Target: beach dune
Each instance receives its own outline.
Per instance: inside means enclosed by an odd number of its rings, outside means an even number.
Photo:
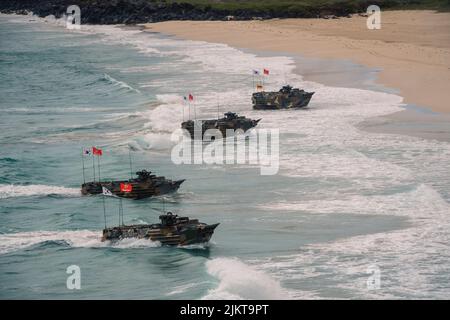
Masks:
[[[438,112],[450,113],[450,13],[438,13],[431,11],[381,11],[381,30],[369,30],[366,25],[367,18],[357,15],[350,18],[330,19],[275,19],[263,21],[174,21],[148,24],[144,26],[153,31],[174,35],[181,38],[228,44],[235,47],[286,53],[298,54],[308,57],[334,59],[345,59],[380,70],[377,82],[386,86],[397,90],[404,97],[406,102]]]

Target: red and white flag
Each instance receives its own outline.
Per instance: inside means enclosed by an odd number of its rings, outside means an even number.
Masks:
[[[120,191],[123,192],[128,193],[132,191],[132,184],[128,183],[120,183]]]
[[[99,149],[95,147],[92,147],[92,153],[93,155],[102,156],[102,149]]]
[[[263,71],[264,75],[269,75],[269,70],[264,68]]]
[[[189,94],[188,99],[189,97],[189,101],[193,101],[194,99],[193,95],[191,94]]]

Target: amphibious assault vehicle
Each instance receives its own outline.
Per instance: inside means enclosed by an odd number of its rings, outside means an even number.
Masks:
[[[164,194],[177,191],[180,186],[185,180],[178,180],[174,181],[161,176],[152,175],[150,171],[142,170],[137,172],[137,178],[127,180],[107,181],[98,182],[98,181],[83,183],[81,189],[82,195],[103,194],[103,186],[114,195],[125,198],[140,199]]]
[[[307,92],[303,90],[286,85],[281,88],[278,92],[259,92],[253,93],[252,97],[253,109],[262,110],[274,110],[279,109],[298,108],[302,108],[306,107],[309,103],[314,93],[315,92]]]
[[[206,131],[210,129],[215,130],[219,130],[223,138],[227,137],[230,133],[234,133],[238,129],[244,132],[256,126],[261,119],[255,120],[247,118],[244,116],[238,116],[236,113],[230,112],[225,113],[223,118],[218,119],[204,120],[190,120],[186,121],[181,124],[182,129],[184,129],[188,131],[192,139],[203,139]],[[212,135],[214,135],[214,131],[211,131]],[[215,136],[211,138],[216,138]]]
[[[149,239],[153,241],[157,241],[164,245],[188,245],[208,242],[212,236],[215,229],[220,223],[210,225],[200,222],[196,219],[190,219],[187,217],[180,217],[169,212],[166,214],[158,216],[161,222],[156,224],[124,225],[103,229],[102,241],[117,241],[126,238],[132,238]]]

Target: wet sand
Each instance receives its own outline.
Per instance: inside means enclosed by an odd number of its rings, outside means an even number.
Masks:
[[[450,115],[448,114],[432,113],[425,109],[421,109],[417,110],[414,106],[409,106],[406,110],[389,115],[370,119],[359,124],[359,128],[369,132],[395,134],[399,134],[419,137],[420,138],[450,142]]]

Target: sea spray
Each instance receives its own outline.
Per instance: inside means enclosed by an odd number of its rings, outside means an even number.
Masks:
[[[289,297],[287,290],[283,289],[278,281],[267,274],[247,264],[236,258],[215,258],[206,263],[207,270],[209,274],[218,279],[218,285],[215,289],[211,289],[203,299],[255,299],[259,300],[274,299],[288,299]]]

